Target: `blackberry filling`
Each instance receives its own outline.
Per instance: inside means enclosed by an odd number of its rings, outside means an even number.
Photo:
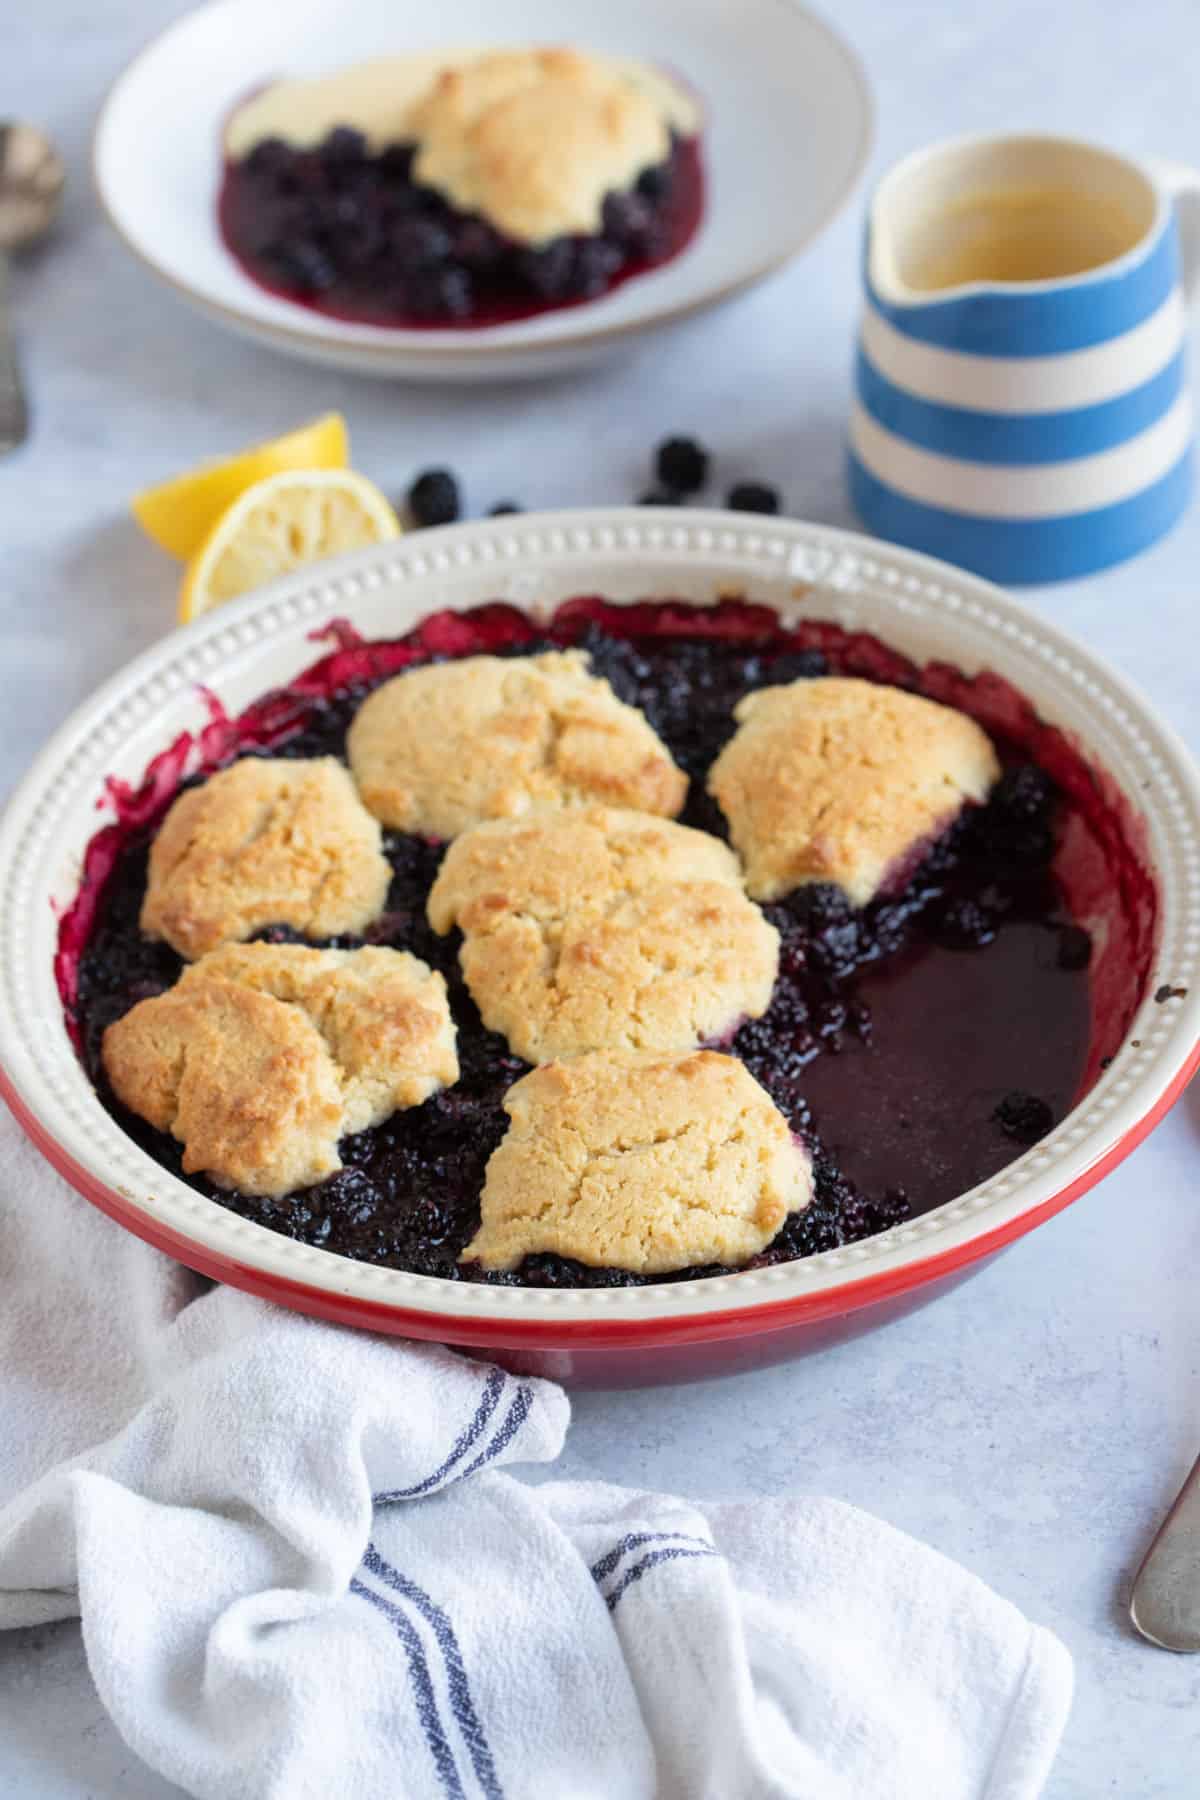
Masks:
[[[204,775],[246,752],[299,757],[342,753],[347,726],[365,694],[397,670],[444,657],[582,645],[621,698],[641,707],[692,783],[682,821],[725,836],[723,820],[704,789],[705,773],[732,729],[735,704],[752,688],[830,673],[865,675],[978,707],[1007,767],[988,804],[963,816],[928,852],[902,890],[855,912],[836,888],[808,885],[767,910],[782,936],[779,980],[769,1012],[739,1029],[726,1047],[743,1059],[815,1155],[814,1203],[788,1223],[758,1261],[767,1265],[855,1241],[936,1206],[997,1171],[1060,1120],[1124,1025],[1125,1013],[1100,1030],[1090,1018],[1089,936],[1071,916],[1051,860],[1065,840],[1112,825],[1085,765],[1014,693],[989,675],[972,684],[940,664],[922,672],[877,641],[818,620],[786,629],[769,610],[733,600],[709,609],[666,600],[619,608],[591,598],[566,602],[546,627],[501,604],[433,616],[401,640],[366,644],[339,625],[334,649],[287,690],[266,695],[237,720],[215,717],[195,751]],[[526,1067],[483,1024],[458,972],[458,934],[438,939],[425,921],[425,901],[443,850],[417,837],[389,833],[384,845],[393,873],[385,910],[366,940],[408,949],[445,973],[458,1030],[462,1077],[456,1086],[341,1144],[344,1170],[317,1186],[277,1201],[221,1192],[199,1177],[181,1177],[228,1208],[294,1238],[356,1258],[451,1279],[578,1287],[634,1284],[641,1278],[549,1256],[530,1257],[514,1274],[485,1276],[457,1258],[476,1230],[485,1165],[506,1127],[502,1097]],[[112,1115],[159,1163],[180,1175],[180,1147],[119,1107],[107,1090],[98,1054],[104,1028],[138,1000],[172,985],[182,965],[171,950],[142,938],[138,926],[149,840],[181,781],[182,754],[176,745],[154,764],[137,794],[114,786],[119,816],[90,845],[79,899],[61,924],[58,972],[69,1022],[89,1074]],[[1114,849],[1112,888],[1144,901]],[[296,934],[277,926],[261,935],[285,942]],[[1035,750],[1055,767],[1056,781],[1034,763]],[[672,1280],[720,1272],[692,1269]]]
[[[667,161],[643,173],[632,190],[605,196],[601,232],[590,236],[564,236],[533,248],[505,237],[479,215],[464,213],[412,178],[413,148],[399,144],[373,155],[361,134],[343,126],[313,148],[300,150],[274,138],[262,140],[243,158],[226,162],[218,206],[219,225],[228,250],[258,285],[331,316],[397,327],[474,327],[501,323],[593,299],[678,255],[694,235],[702,216],[704,182],[698,140],[674,137]]]

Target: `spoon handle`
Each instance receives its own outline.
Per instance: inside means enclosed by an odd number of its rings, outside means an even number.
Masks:
[[[0,455],[6,454],[23,443],[28,433],[28,411],[12,327],[8,300],[9,286],[8,258],[0,251]]]
[[[1177,1652],[1200,1652],[1200,1460],[1192,1470],[1145,1557],[1134,1584],[1130,1607],[1131,1620],[1139,1632],[1157,1646]]]

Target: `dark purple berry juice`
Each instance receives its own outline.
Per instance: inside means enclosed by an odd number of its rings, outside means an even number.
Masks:
[[[919,668],[875,639],[814,619],[788,629],[769,609],[731,600],[709,609],[663,600],[621,608],[591,597],[564,603],[547,627],[502,604],[434,615],[401,639],[370,643],[334,626],[335,648],[287,688],[266,695],[235,720],[218,712],[196,739],[183,735],[151,765],[140,788],[109,784],[117,816],[91,840],[78,899],[61,922],[57,971],[69,1028],[101,1097],[125,1130],[165,1167],[180,1175],[180,1147],[119,1107],[107,1090],[98,1052],[104,1028],[138,1000],[171,985],[182,966],[172,950],[143,940],[137,926],[149,841],[179,787],[255,750],[283,756],[342,755],[347,726],[366,693],[391,674],[433,659],[581,644],[621,697],[642,708],[692,782],[682,821],[725,836],[723,820],[704,790],[707,770],[733,728],[733,706],[752,688],[834,672],[890,682],[961,707],[990,731],[1006,770],[994,793],[936,842],[901,891],[856,913],[833,887],[805,886],[766,910],[782,937],[780,973],[770,1011],[739,1029],[731,1044],[815,1154],[816,1190],[811,1207],[788,1222],[759,1262],[773,1263],[860,1239],[948,1200],[1003,1167],[1061,1119],[1118,1046],[1145,985],[1153,943],[1156,898],[1127,808],[1101,775],[1008,684],[987,673],[970,679],[942,663]],[[445,973],[458,1029],[462,1077],[454,1087],[342,1144],[343,1172],[281,1201],[222,1193],[200,1177],[180,1177],[224,1206],[290,1236],[352,1257],[451,1279],[483,1279],[456,1259],[476,1229],[485,1162],[504,1132],[503,1094],[526,1067],[482,1024],[457,970],[458,937],[436,938],[423,910],[443,849],[396,833],[385,839],[394,874],[386,910],[367,940],[411,950]],[[570,1286],[629,1284],[640,1278],[539,1255],[497,1281]],[[1104,953],[1094,958],[1086,916]]]
[[[341,127],[311,150],[299,150],[278,139],[265,139],[244,158],[226,163],[218,204],[219,227],[226,247],[256,284],[329,317],[392,328],[480,328],[507,323],[596,298],[676,257],[694,237],[704,212],[704,175],[699,139],[675,139],[668,160],[644,172],[632,190],[606,196],[601,233],[591,236],[564,236],[535,247],[508,240],[480,216],[463,213],[412,180],[413,147],[398,144],[375,156],[357,131]]]

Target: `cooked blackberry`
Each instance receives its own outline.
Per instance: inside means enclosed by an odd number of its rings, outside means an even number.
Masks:
[[[925,923],[931,934],[939,944],[952,949],[964,949],[981,947],[992,941],[996,935],[997,921],[992,911],[975,896],[951,896],[934,902],[925,912]]]
[[[1053,1110],[1046,1101],[1021,1090],[1013,1090],[1007,1094],[994,1110],[992,1117],[1007,1136],[1023,1146],[1032,1146],[1050,1131],[1054,1123]]]
[[[607,195],[603,208],[603,226],[605,234],[614,247],[618,247],[628,255],[649,260],[661,253],[662,233],[657,202],[639,188],[632,192]]]
[[[409,303],[415,316],[448,321],[461,320],[470,316],[474,300],[474,291],[470,274],[460,266],[449,265],[423,272],[414,271],[408,282]]]
[[[366,161],[368,150],[367,140],[362,132],[352,128],[343,126],[334,128],[328,135],[325,141],[324,149],[326,164],[331,167],[359,165]]]
[[[1054,850],[1053,815],[1058,799],[1053,781],[1036,765],[1024,763],[1005,770],[986,807],[972,816],[971,828],[986,854],[1015,865],[1034,867],[1048,862]]]

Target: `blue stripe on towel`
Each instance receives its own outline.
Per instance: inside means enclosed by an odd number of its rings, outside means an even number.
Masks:
[[[938,557],[1001,583],[1016,584],[1031,580],[1050,581],[1083,576],[1126,559],[1156,541],[1183,513],[1192,492],[1192,455],[1190,449],[1165,476],[1128,499],[1090,511],[1040,519],[978,518],[911,499],[877,480],[852,453],[849,459],[850,499],[868,528],[879,536]]]
[[[930,451],[952,458],[986,464],[1023,466],[1054,463],[1098,453],[1124,443],[1158,421],[1167,412],[1185,385],[1185,357],[1182,347],[1165,367],[1144,383],[1114,398],[1079,408],[1035,414],[1001,414],[958,407],[927,400],[895,384],[881,373],[860,348],[857,359],[856,380],[857,392],[867,412],[891,433]]]
[[[714,1548],[708,1540],[683,1532],[645,1532],[629,1533],[591,1567],[590,1573],[598,1585],[611,1575],[624,1556],[631,1550],[648,1543],[679,1542],[699,1546],[710,1551]]]
[[[533,1397],[531,1388],[522,1384],[513,1400],[502,1424],[486,1450],[476,1457],[462,1473],[463,1478],[469,1476],[499,1455],[507,1446],[525,1421],[531,1409]]]
[[[505,1800],[484,1729],[475,1708],[466,1669],[456,1635],[448,1615],[425,1591],[384,1559],[372,1542],[368,1544],[362,1563],[367,1570],[417,1608],[432,1630],[444,1661],[451,1708],[469,1752],[476,1776],[487,1800]]]
[[[1088,348],[1118,337],[1147,320],[1167,299],[1179,281],[1178,236],[1169,221],[1148,253],[1135,265],[1113,274],[1095,276],[1034,292],[993,287],[916,304],[893,304],[883,299],[869,281],[869,245],[864,252],[864,280],[873,305],[896,330],[906,336],[945,349],[993,357],[1053,355]]]
[[[691,1548],[681,1544],[667,1547],[651,1552],[627,1570],[615,1587],[606,1595],[606,1604],[611,1614],[625,1592],[642,1578],[650,1569],[662,1563],[679,1559],[702,1558],[716,1558],[720,1555],[713,1547]]]
[[[489,1373],[482,1398],[472,1420],[460,1435],[446,1459],[435,1471],[421,1482],[411,1487],[392,1490],[373,1496],[373,1503],[377,1507],[420,1496],[435,1487],[478,1440],[484,1430],[497,1406],[507,1378],[501,1370],[494,1368]]]
[[[416,1710],[445,1793],[453,1800],[465,1800],[465,1794],[452,1751],[442,1728],[436,1698],[420,1638],[411,1623],[401,1610],[355,1577],[350,1581],[350,1592],[364,1599],[388,1619],[405,1649],[416,1702]]]

